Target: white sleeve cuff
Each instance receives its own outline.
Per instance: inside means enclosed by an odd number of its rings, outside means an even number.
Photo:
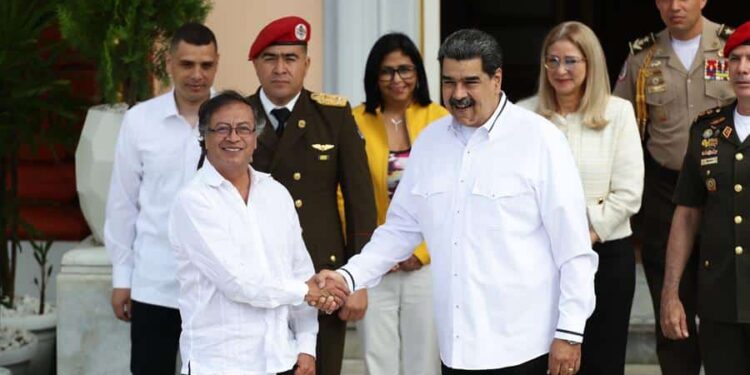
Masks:
[[[307,354],[311,356],[316,357],[316,345],[317,335],[310,333],[303,333],[297,335],[297,340],[298,352],[301,353]],[[317,320],[317,313],[316,318]]]
[[[132,275],[133,271],[132,267],[126,266],[117,266],[113,265],[112,272],[112,284],[113,288],[121,288],[130,289],[132,284]]]
[[[335,271],[342,275],[347,284],[349,291],[353,293],[355,290],[355,285],[356,285],[354,280],[353,277],[349,271],[342,267],[343,268],[341,268]]]
[[[576,332],[559,329],[557,329],[554,336],[555,338],[567,341],[571,341],[579,343],[583,343],[583,333],[580,333],[580,334]]]

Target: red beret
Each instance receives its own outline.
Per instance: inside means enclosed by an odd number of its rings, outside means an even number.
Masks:
[[[265,49],[270,45],[281,44],[299,44],[306,45],[310,38],[310,24],[302,18],[295,16],[288,16],[273,21],[267,25],[260,31],[252,45],[249,52],[249,60],[253,60]]]
[[[726,43],[722,54],[726,57],[728,57],[732,50],[739,46],[744,44],[750,41],[750,21],[743,24],[734,31],[728,39]]]

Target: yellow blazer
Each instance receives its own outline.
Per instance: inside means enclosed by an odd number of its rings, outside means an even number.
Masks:
[[[375,115],[365,112],[365,107],[363,103],[353,109],[354,118],[365,140],[365,147],[374,190],[378,225],[383,224],[390,201],[388,197],[387,180],[389,150],[386,131],[379,107]],[[435,103],[423,107],[417,103],[413,103],[406,109],[405,120],[410,141],[412,145],[420,132],[434,121],[448,114],[446,109]],[[424,242],[415,249],[414,255],[424,264],[430,264],[430,257]]]

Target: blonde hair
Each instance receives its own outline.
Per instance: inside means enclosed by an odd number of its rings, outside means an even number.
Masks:
[[[586,62],[586,76],[583,85],[583,92],[577,111],[583,115],[583,124],[593,129],[599,129],[605,127],[609,121],[603,117],[611,94],[609,77],[604,53],[597,37],[589,27],[582,23],[574,21],[570,21],[559,24],[549,32],[543,43],[540,60],[540,65],[537,112],[548,119],[555,113],[557,107],[554,88],[549,83],[544,65],[548,48],[557,41],[565,40],[571,42],[582,52]]]

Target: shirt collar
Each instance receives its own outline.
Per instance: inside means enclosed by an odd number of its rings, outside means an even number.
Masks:
[[[201,168],[201,172],[204,180],[208,185],[214,187],[218,187],[224,183],[232,184],[222,176],[215,168],[207,158],[204,164]],[[259,183],[266,179],[269,175],[265,173],[259,172],[253,169],[251,165],[247,165],[250,172],[251,180],[251,186],[257,183]]]
[[[173,86],[167,95],[165,95],[165,101],[163,116],[162,118],[165,119],[174,116],[179,116],[179,111],[177,107],[175,96],[175,90]],[[216,94],[216,90],[212,87],[210,89],[210,97],[213,98]]]
[[[295,105],[301,94],[301,91],[296,94],[286,105],[280,106],[277,105],[272,102],[265,93],[263,88],[261,87],[260,93],[260,97],[261,103],[268,118],[272,117],[270,111],[277,108],[286,107],[291,113],[293,110]]]
[[[499,102],[495,110],[485,123],[480,126],[481,129],[485,129],[488,135],[492,136],[493,131],[496,127],[500,125],[502,116],[505,111],[506,107],[509,102],[505,93],[501,91],[501,97]],[[448,127],[450,131],[452,131],[454,135],[459,136],[461,131],[460,126],[464,126],[456,121],[455,117],[454,117],[450,126]]]

